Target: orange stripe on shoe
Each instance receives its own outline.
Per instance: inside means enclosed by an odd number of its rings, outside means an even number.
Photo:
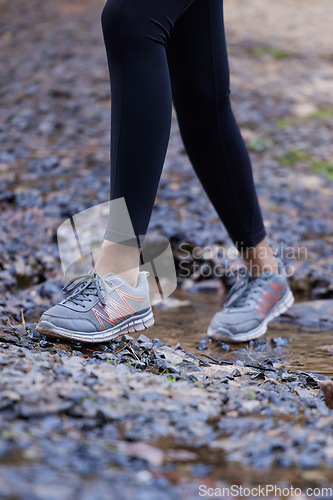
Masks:
[[[259,297],[258,300],[263,307],[265,312],[268,313],[268,311],[272,308],[272,304],[271,303],[266,301],[261,297]]]
[[[279,285],[275,283],[271,282],[269,284],[279,299],[281,296],[280,290],[283,290],[285,287],[285,285]]]
[[[266,311],[262,310],[260,306],[256,304],[254,307],[255,307],[255,308],[259,313],[262,319],[266,316]]]
[[[98,301],[98,305],[102,310],[103,312],[100,311],[94,307],[92,310],[102,329],[105,330],[105,326],[104,322],[113,326],[115,326],[120,322],[126,319],[126,315],[133,316],[137,311],[137,309],[131,305],[127,299],[130,298],[131,300],[138,301],[142,302],[147,296],[141,297],[134,296],[118,289],[115,290],[123,303],[120,303],[113,299],[109,297],[109,306],[104,306]]]

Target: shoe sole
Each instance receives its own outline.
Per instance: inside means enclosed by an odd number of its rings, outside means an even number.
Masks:
[[[287,310],[294,302],[294,297],[290,289],[285,298],[274,306],[266,317],[260,325],[256,328],[245,333],[235,334],[223,332],[220,333],[215,331],[208,330],[208,336],[213,339],[218,340],[224,341],[230,343],[237,343],[244,342],[258,338],[265,334],[267,330],[267,326],[270,321],[279,316]]]
[[[39,323],[36,328],[37,332],[45,335],[62,339],[73,340],[85,343],[96,343],[107,342],[125,333],[132,333],[142,331],[148,328],[154,324],[154,319],[152,310],[150,310],[147,315],[147,311],[143,316],[136,315],[135,319],[129,318],[121,323],[121,324],[110,329],[98,332],[91,332],[87,333],[83,332],[72,332],[59,327],[56,327],[49,322],[44,320]]]

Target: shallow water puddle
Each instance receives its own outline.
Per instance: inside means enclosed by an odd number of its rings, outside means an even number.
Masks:
[[[242,464],[233,462],[228,460],[223,450],[205,446],[198,447],[179,444],[167,439],[152,442],[154,446],[164,450],[166,455],[165,460],[167,464],[170,460],[173,464],[172,472],[167,472],[157,471],[153,474],[160,477],[165,477],[171,481],[177,483],[184,477],[192,476],[197,483],[211,487],[215,487],[215,481],[222,481],[227,489],[230,485],[239,486],[243,486],[271,485],[274,477],[273,484],[277,485],[286,484],[293,485],[294,488],[304,488],[310,486],[314,487],[323,484],[329,484],[331,477],[331,469],[328,467],[323,467],[314,471],[309,471],[303,470],[294,466],[287,468],[276,467],[256,469]],[[265,497],[274,500],[277,498],[274,494]],[[279,498],[286,498],[284,495]]]
[[[265,336],[250,344],[244,343],[238,345],[226,344],[208,340],[206,343],[207,349],[199,350],[200,341],[207,336],[206,332],[211,318],[216,311],[221,310],[222,296],[209,293],[191,293],[178,290],[173,294],[170,304],[171,307],[167,307],[167,301],[160,306],[154,307],[155,325],[146,332],[152,338],[159,338],[163,343],[173,345],[180,341],[181,346],[196,355],[207,354],[215,358],[230,361],[241,360],[247,362],[263,362],[268,359],[273,359],[284,364],[289,370],[304,370],[333,376],[333,330],[317,331],[315,327],[303,328],[283,317],[271,323]]]

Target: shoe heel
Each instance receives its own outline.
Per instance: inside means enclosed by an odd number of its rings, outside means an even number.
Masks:
[[[151,312],[148,317],[138,320],[125,327],[122,331],[127,331],[128,333],[132,333],[142,331],[148,328],[154,324],[154,320],[153,313]]]
[[[281,314],[287,311],[289,308],[294,302],[294,297],[291,291],[290,291],[287,298],[286,299],[283,304],[282,303],[278,309],[278,314]]]
[[[154,323],[154,317],[152,316],[146,320],[143,320],[143,325],[144,323],[145,328],[147,328],[153,325]]]

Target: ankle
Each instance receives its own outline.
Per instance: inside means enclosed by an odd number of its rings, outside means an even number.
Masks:
[[[139,270],[140,248],[136,247],[131,247],[128,245],[121,244],[105,241],[103,245],[95,265],[94,270],[95,271],[102,276],[111,272],[122,278],[130,284],[131,286],[136,287],[139,274]]]
[[[257,276],[261,274],[266,271],[272,271],[278,274],[279,270],[278,262],[275,257],[275,253],[271,249],[269,245],[267,236],[265,236],[263,240],[255,246],[246,248],[241,251],[241,256],[245,264],[249,269],[253,276]]]
[[[124,271],[126,272],[117,273],[117,277],[118,276],[123,279],[130,285],[135,288],[137,287],[138,280],[139,274],[139,269],[131,269],[133,270]]]
[[[278,265],[278,263],[274,257],[273,258],[273,255],[271,259],[244,259],[244,263],[249,270],[252,276],[258,276],[264,272],[267,271],[271,271],[277,273],[279,272]]]

